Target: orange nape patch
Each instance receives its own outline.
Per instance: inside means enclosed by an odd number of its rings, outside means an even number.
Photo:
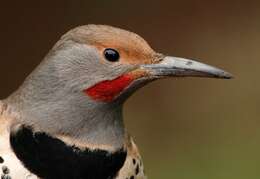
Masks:
[[[113,80],[106,80],[99,83],[83,91],[87,94],[87,95],[91,97],[92,99],[100,101],[107,102],[113,101],[113,99],[121,93],[126,87],[130,85],[130,84],[134,79],[134,77],[133,76],[129,74],[125,74]]]

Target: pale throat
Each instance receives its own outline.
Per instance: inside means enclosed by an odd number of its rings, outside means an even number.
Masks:
[[[67,98],[60,98],[53,103],[45,102],[50,100],[54,101],[53,96],[47,96],[43,95],[45,99],[41,98],[39,94],[25,96],[21,93],[14,94],[14,96],[8,100],[14,111],[19,108],[19,117],[17,121],[21,124],[31,126],[36,131],[46,132],[46,133],[58,138],[69,144],[79,146],[83,148],[86,147],[92,149],[101,149],[114,151],[123,147],[126,134],[124,124],[122,110],[123,106],[120,104],[106,103],[92,100],[83,93],[74,93],[74,95],[67,95]],[[14,103],[15,101],[19,101],[19,103]]]
[[[83,142],[83,148],[85,143],[89,149],[101,149],[114,151],[123,147],[124,145],[124,140],[126,136],[126,133],[124,125],[122,110],[122,106],[115,106],[115,108],[111,109],[100,108],[97,112],[93,112],[96,114],[94,118],[88,118],[82,126],[78,131],[74,139],[74,142]]]

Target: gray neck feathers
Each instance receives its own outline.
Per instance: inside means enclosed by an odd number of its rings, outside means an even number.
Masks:
[[[29,125],[38,131],[43,131],[53,135],[62,135],[77,139],[84,143],[88,143],[96,145],[108,145],[117,148],[122,147],[125,134],[122,113],[122,103],[105,103],[93,101],[81,91],[86,87],[95,84],[98,79],[86,73],[87,67],[82,66],[89,57],[96,58],[94,54],[87,53],[86,46],[82,50],[82,45],[77,45],[68,43],[69,49],[65,47],[55,47],[63,50],[57,49],[51,52],[36,70],[27,78],[22,86],[12,95],[6,100],[14,111],[18,113],[19,118],[17,119],[18,123]],[[96,74],[99,79],[103,75]],[[117,74],[111,74],[112,78]],[[61,59],[66,58],[67,60]]]

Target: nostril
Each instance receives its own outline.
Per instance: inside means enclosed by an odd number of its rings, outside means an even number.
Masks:
[[[193,64],[193,62],[191,61],[187,61],[186,64],[187,65],[189,66]]]

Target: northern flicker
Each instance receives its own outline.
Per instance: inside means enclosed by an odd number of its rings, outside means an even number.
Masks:
[[[87,25],[73,29],[61,37],[41,63],[26,79],[19,89],[8,97],[0,102],[0,173],[2,179],[32,179],[36,178],[49,179],[141,179],[146,178],[143,169],[143,162],[135,144],[125,129],[122,113],[123,104],[132,93],[149,82],[166,77],[183,77],[190,76],[222,78],[231,78],[230,74],[220,69],[202,63],[187,59],[167,56],[156,52],[140,36],[128,31],[105,25]]]

